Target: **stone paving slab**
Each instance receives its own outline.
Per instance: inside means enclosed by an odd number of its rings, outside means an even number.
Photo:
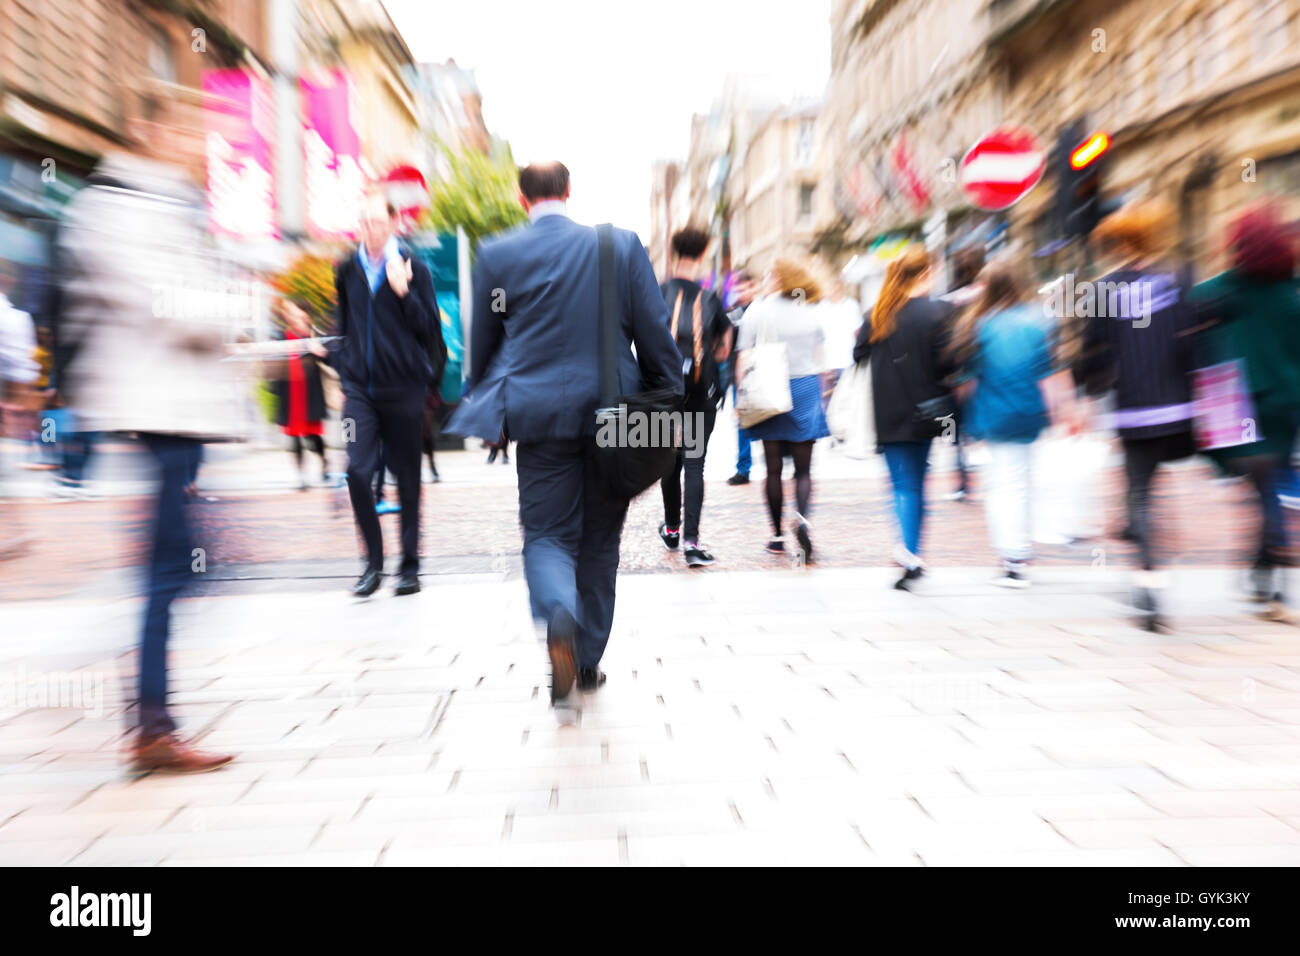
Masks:
[[[1246,617],[1227,570],[1181,570],[1168,597],[1175,631],[1155,635],[1134,629],[1115,600],[1086,592],[1115,585],[1090,571],[1043,572],[1032,591],[1008,595],[986,586],[987,570],[937,569],[918,596],[892,592],[888,568],[625,576],[606,666],[610,682],[564,724],[547,705],[547,664],[518,579],[472,575],[400,600],[386,595],[364,602],[320,591],[233,594],[182,601],[171,652],[177,716],[210,747],[240,754],[229,769],[196,777],[128,777],[120,758],[138,604],[124,600],[41,606],[39,641],[25,627],[37,610],[21,603],[0,607],[0,680],[72,682],[83,699],[0,710],[0,863],[59,865],[911,865],[1292,865],[1300,863],[1300,715],[1297,629]]]

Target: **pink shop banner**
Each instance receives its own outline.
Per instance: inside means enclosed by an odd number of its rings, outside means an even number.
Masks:
[[[345,71],[336,69],[301,78],[306,218],[308,234],[321,239],[340,239],[355,238],[358,230],[360,209],[365,187],[365,177],[360,165],[361,154],[359,137],[353,124],[355,93],[351,79]]]
[[[269,85],[265,80],[248,71],[240,69],[222,69],[203,73],[205,148],[207,184],[206,192],[211,229],[217,234],[248,240],[278,239],[271,141],[274,116]]]

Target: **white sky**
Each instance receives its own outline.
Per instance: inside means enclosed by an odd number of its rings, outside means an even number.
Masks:
[[[822,94],[830,68],[829,0],[596,0],[383,0],[417,60],[442,62],[449,58],[476,72],[488,129],[510,141],[517,161],[560,158],[572,173],[571,216],[584,223],[607,221],[636,230],[648,241],[651,162],[660,158],[685,158],[692,113],[707,112],[728,74],[769,74],[787,94]]]

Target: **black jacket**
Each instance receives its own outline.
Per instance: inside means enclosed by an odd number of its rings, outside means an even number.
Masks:
[[[1114,387],[1116,394],[1116,428],[1124,439],[1153,438],[1190,432],[1193,426],[1191,408],[1191,371],[1195,363],[1195,340],[1192,331],[1198,319],[1176,274],[1122,270],[1109,274],[1097,284],[1094,313],[1087,321],[1081,353],[1073,374],[1094,395]],[[1129,295],[1113,297],[1105,290],[1118,287],[1126,289]]]
[[[431,347],[443,350],[441,322],[429,268],[403,251],[402,257],[413,265],[407,295],[399,299],[385,277],[373,296],[355,249],[335,267],[337,333],[340,337],[331,348],[330,361],[338,371],[344,395],[364,395],[381,400],[418,396],[422,400],[434,371],[430,358]]]
[[[853,351],[855,363],[870,362],[876,435],[878,444],[926,440],[927,436],[919,433],[914,422],[915,407],[919,403],[942,395],[950,391],[946,381],[953,372],[953,363],[947,352],[953,308],[945,302],[923,298],[911,298],[898,311],[895,330],[887,338],[875,343],[870,343],[871,323],[866,321],[860,331]]]

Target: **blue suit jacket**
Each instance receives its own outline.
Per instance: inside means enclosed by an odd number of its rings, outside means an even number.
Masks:
[[[594,436],[599,387],[597,238],[594,229],[576,224],[563,215],[547,215],[529,225],[486,242],[480,247],[473,277],[471,358],[468,393],[446,431],[496,440],[504,426],[510,439],[525,442]],[[614,229],[617,299],[621,306],[620,393],[655,388],[682,390],[681,356],[669,332],[666,306],[645,250],[634,232]]]

